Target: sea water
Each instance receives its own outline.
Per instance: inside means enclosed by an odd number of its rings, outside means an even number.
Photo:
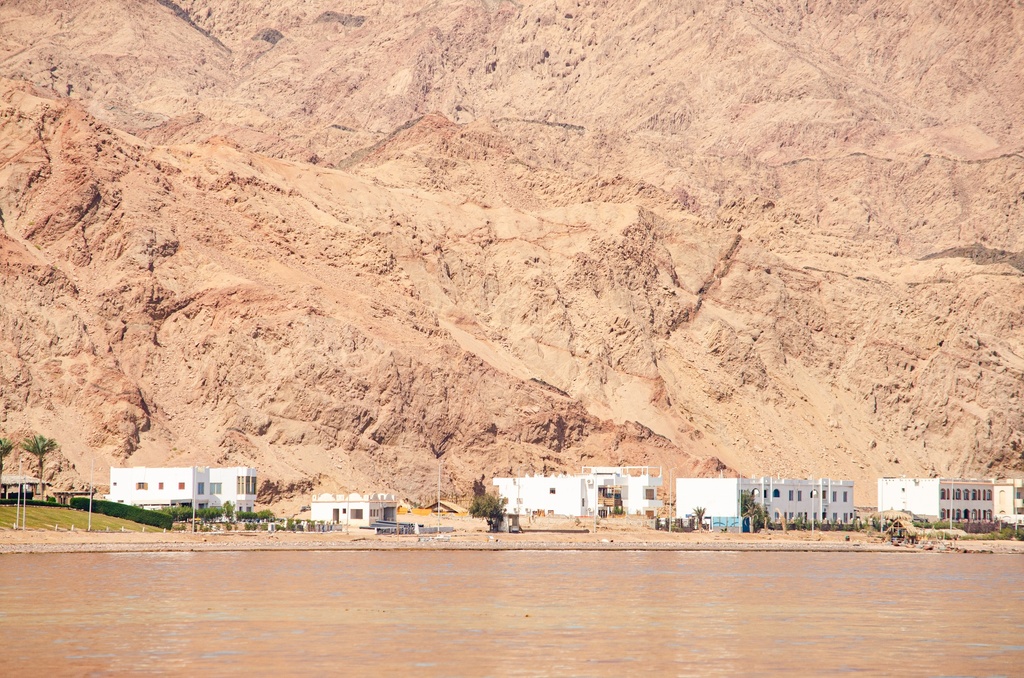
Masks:
[[[1024,675],[1024,560],[1018,556],[920,553],[624,552],[330,552],[241,552],[0,555],[0,664],[5,675],[170,674],[247,675],[708,675],[801,676],[843,673],[918,675]]]

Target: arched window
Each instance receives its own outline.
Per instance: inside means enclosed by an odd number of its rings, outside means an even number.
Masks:
[[[961,498],[961,490],[958,488],[954,490],[954,499],[956,500],[960,500]]]
[[[942,488],[944,489],[940,489],[940,499],[943,500],[947,499],[946,493],[946,489]]]
[[[975,502],[978,498],[976,489],[972,489],[974,490],[971,490],[971,500]]]
[[[947,510],[945,509],[940,509],[940,518],[942,519],[946,519],[947,517]]]
[[[992,498],[992,490],[987,490],[985,491],[986,495],[986,500],[991,500]]]
[[[772,493],[772,497],[774,498],[778,498],[782,495],[780,495],[780,490],[778,489],[774,489]]]
[[[752,491],[752,497],[756,497],[760,496],[760,489],[755,487]]]
[[[960,509],[956,509],[954,513],[954,520],[958,520],[957,521],[961,520],[961,511]]]
[[[973,520],[977,520],[977,509],[972,509],[970,512],[970,519]]]

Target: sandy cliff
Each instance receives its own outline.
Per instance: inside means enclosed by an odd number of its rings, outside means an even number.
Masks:
[[[1024,11],[1010,4],[982,11],[952,3],[748,3],[502,2],[401,3],[93,2],[11,2],[0,8],[0,280],[0,432],[41,431],[62,442],[54,482],[81,486],[92,464],[255,464],[262,471],[261,500],[294,503],[314,490],[391,488],[415,501],[430,495],[441,455],[446,492],[465,495],[500,473],[567,470],[584,463],[657,464],[681,474],[727,472],[853,477],[870,504],[879,474],[1018,474],[1024,471],[1021,394],[1024,365],[1024,92],[1020,83]]]

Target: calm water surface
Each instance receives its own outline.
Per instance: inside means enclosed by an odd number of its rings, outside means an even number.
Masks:
[[[924,554],[624,552],[294,552],[0,555],[0,674],[57,675],[166,673],[281,675],[707,675],[800,676],[844,673],[918,675],[1024,675],[1024,560],[1017,556]]]

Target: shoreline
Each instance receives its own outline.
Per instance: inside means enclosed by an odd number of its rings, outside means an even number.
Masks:
[[[377,551],[429,552],[448,551],[502,552],[515,551],[556,551],[763,552],[864,553],[975,553],[1024,555],[1024,541],[966,540],[928,543],[916,546],[897,546],[857,532],[849,542],[844,538],[848,533],[821,533],[812,536],[805,533],[741,535],[737,534],[638,532],[563,534],[517,534],[473,532],[451,533],[448,539],[408,536],[331,533],[252,532],[164,533],[93,532],[34,530],[0,530],[0,557],[9,554],[104,553],[319,551],[359,552]]]

